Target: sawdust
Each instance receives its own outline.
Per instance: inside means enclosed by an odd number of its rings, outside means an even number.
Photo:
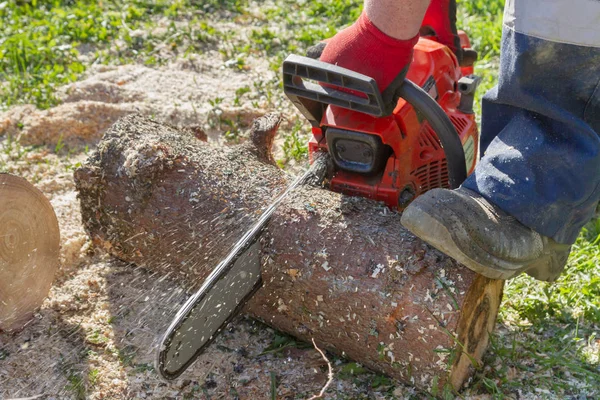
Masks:
[[[18,106],[0,114],[0,133],[20,138],[21,143],[31,145],[55,145],[59,142],[71,147],[83,147],[96,143],[107,129],[119,118],[134,113],[144,115],[180,127],[201,125],[213,140],[218,140],[222,133],[220,126],[221,121],[233,121],[241,127],[248,127],[252,120],[266,112],[267,100],[257,91],[241,96],[235,93],[241,88],[251,90],[253,82],[271,79],[274,74],[264,62],[253,62],[254,67],[248,71],[237,71],[222,64],[218,52],[212,51],[201,56],[192,56],[184,60],[178,60],[163,68],[155,69],[139,65],[129,65],[116,67],[95,66],[88,73],[88,78],[74,83],[61,89],[62,104],[47,110],[39,110],[30,105]]]
[[[35,319],[20,333],[11,337],[1,336],[3,359],[0,369],[0,394],[1,398],[22,397],[44,394],[49,398],[74,398],[85,392],[85,398],[180,398],[186,394],[194,397],[225,396],[253,399],[265,398],[271,384],[270,371],[276,372],[278,383],[278,398],[295,398],[297,393],[308,393],[323,384],[322,364],[319,354],[310,349],[293,349],[273,355],[260,355],[272,340],[273,331],[254,321],[239,317],[199,360],[183,378],[171,383],[162,382],[153,370],[153,364],[157,341],[174,312],[173,306],[180,305],[187,296],[167,280],[156,282],[147,271],[108,259],[90,259],[88,264],[64,284],[56,286]],[[168,293],[174,301],[163,301]],[[344,387],[344,391],[352,391],[351,387]]]

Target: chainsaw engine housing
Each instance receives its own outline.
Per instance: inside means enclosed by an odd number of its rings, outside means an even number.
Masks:
[[[325,88],[315,95],[315,86],[300,94],[285,77],[286,71],[284,64],[284,86],[286,93],[312,123],[312,137],[309,143],[309,153],[311,157],[317,152],[326,151],[330,153],[335,165],[335,172],[330,182],[331,190],[347,194],[365,197],[385,202],[389,207],[403,209],[416,197],[433,188],[446,188],[450,187],[447,155],[436,132],[423,114],[401,97],[391,115],[384,115],[381,96],[364,87],[352,73],[338,75],[328,71],[316,73],[311,69],[306,70],[305,78],[319,83]],[[472,66],[461,68],[451,50],[432,39],[421,38],[414,49],[414,56],[407,75],[407,79],[427,92],[448,117],[460,140],[464,154],[464,162],[467,175],[473,171],[478,157],[477,153],[479,138],[478,130],[472,109],[473,93],[480,79],[472,75]],[[461,32],[463,47],[469,47],[468,38]],[[327,87],[342,87],[341,93],[335,93]],[[296,95],[303,98],[311,98],[313,102],[298,101]],[[295,73],[304,71],[296,66]],[[358,96],[352,96],[352,92],[358,92]]]

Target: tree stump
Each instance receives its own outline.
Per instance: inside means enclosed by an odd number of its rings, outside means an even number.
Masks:
[[[482,357],[493,329],[502,295],[503,281],[487,279],[467,269],[413,236],[400,225],[400,215],[373,201],[343,195],[311,186],[302,186],[277,209],[261,239],[264,285],[245,307],[247,312],[275,328],[307,341],[314,338],[319,345],[431,393],[460,388]],[[197,139],[192,132],[183,132],[134,115],[119,121],[106,133],[97,150],[75,174],[84,224],[94,243],[119,258],[163,273],[192,289],[198,288],[204,279],[274,197],[284,189],[288,180],[284,172],[274,166],[270,148],[280,120],[277,116],[269,115],[255,122],[250,140],[239,146],[217,147]]]

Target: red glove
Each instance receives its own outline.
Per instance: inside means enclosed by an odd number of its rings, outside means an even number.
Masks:
[[[371,22],[364,11],[354,24],[338,33],[328,41],[320,57],[321,61],[337,65],[374,78],[386,102],[392,100],[395,89],[402,83],[412,59],[413,48],[418,40],[419,34],[408,40],[398,40],[383,33]]]

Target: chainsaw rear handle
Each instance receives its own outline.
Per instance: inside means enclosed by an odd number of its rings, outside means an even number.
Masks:
[[[373,78],[341,67],[298,55],[289,55],[283,63],[283,82],[285,94],[314,127],[319,127],[325,109],[329,104],[379,117],[386,116],[384,103],[376,82]],[[463,147],[456,129],[445,112],[433,98],[421,88],[406,78],[398,90],[394,102],[401,98],[405,100],[420,114],[427,120],[439,139],[447,160],[450,188],[457,188],[467,178],[467,167]],[[321,86],[320,83],[350,90],[357,95],[328,86]]]

